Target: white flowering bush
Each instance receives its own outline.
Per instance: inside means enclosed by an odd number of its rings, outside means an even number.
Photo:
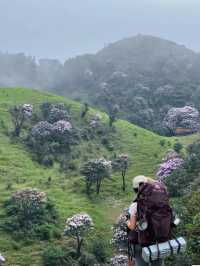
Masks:
[[[127,225],[128,209],[124,209],[122,213],[117,220],[116,224],[113,227],[113,237],[111,242],[115,247],[116,248],[120,251],[128,249],[127,248],[128,239],[127,230]]]
[[[111,260],[111,261],[110,265],[113,266],[127,266],[128,264],[128,257],[125,255],[118,255],[114,256]]]
[[[122,188],[124,192],[126,188],[126,185],[125,178],[128,167],[129,162],[129,158],[128,154],[122,154],[120,155],[112,161],[112,168],[117,171],[121,171],[122,177]]]
[[[103,158],[99,158],[101,159],[94,159],[87,162],[82,166],[81,170],[81,174],[85,177],[86,185],[86,190],[87,194],[90,194],[90,191],[93,184],[96,184],[96,193],[99,194],[101,185],[103,179],[108,178],[109,178],[111,173],[112,167],[111,161],[108,161]]]
[[[29,104],[23,104],[22,106],[22,110],[23,112],[27,117],[31,117],[33,113],[33,105]]]
[[[66,220],[66,225],[64,230],[64,234],[67,236],[70,236],[76,239],[77,243],[77,255],[80,256],[82,243],[83,243],[84,238],[94,226],[92,219],[88,214],[84,213],[79,213],[81,214],[77,214],[71,217]]]
[[[5,220],[5,228],[15,234],[19,232],[23,232],[27,235],[32,235],[37,234],[41,236],[41,226],[48,224],[45,230],[48,235],[48,225],[55,223],[57,218],[57,213],[52,202],[50,202],[46,195],[46,193],[34,188],[28,188],[26,189],[18,190],[17,192],[13,193],[10,199],[6,201],[4,206],[6,211],[7,217]]]

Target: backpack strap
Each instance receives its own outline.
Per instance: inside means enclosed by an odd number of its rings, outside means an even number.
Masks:
[[[152,252],[149,246],[147,246],[147,248],[150,254],[150,258],[149,256],[150,260],[150,263],[152,263]]]
[[[158,255],[158,259],[160,259],[160,251],[158,242],[156,243],[157,247]]]
[[[171,252],[171,255],[172,257],[174,253],[173,248],[171,244],[170,239],[168,242]]]
[[[181,245],[178,239],[176,237],[175,240],[177,242],[178,246],[177,254],[179,254],[180,253]]]

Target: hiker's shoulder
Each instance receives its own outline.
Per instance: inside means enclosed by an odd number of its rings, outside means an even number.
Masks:
[[[135,215],[137,212],[137,202],[133,202],[130,206],[129,208],[129,212],[131,215]]]

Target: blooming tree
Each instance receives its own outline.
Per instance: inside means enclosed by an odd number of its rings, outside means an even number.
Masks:
[[[33,106],[29,104],[24,104],[22,105],[11,107],[9,111],[12,119],[12,121],[14,125],[14,135],[17,137],[19,137],[22,129],[26,120],[27,120],[32,116],[33,110]]]
[[[77,243],[77,256],[79,257],[81,253],[81,249],[84,239],[84,237],[88,234],[91,229],[93,229],[93,222],[91,218],[88,214],[84,213],[79,213],[81,214],[77,214],[71,217],[66,220],[66,225],[64,230],[64,234],[67,236],[70,236],[76,239]]]
[[[101,159],[97,159],[91,160],[84,164],[81,170],[81,174],[84,175],[86,183],[86,192],[89,196],[91,188],[91,187],[93,183],[96,183],[96,193],[99,194],[102,181],[105,178],[109,178],[111,173],[112,166],[111,165],[111,161],[108,161],[103,158],[99,158]]]
[[[128,264],[128,257],[125,255],[118,255],[114,256],[111,260],[111,264],[109,265],[114,266],[127,266]]]
[[[120,155],[116,158],[116,159],[112,161],[112,167],[114,170],[121,171],[122,177],[122,188],[124,192],[126,188],[126,185],[125,178],[128,167],[129,157],[127,154],[122,154]]]

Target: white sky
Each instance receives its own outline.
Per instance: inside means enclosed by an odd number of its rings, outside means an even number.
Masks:
[[[116,41],[125,37],[129,37],[139,33],[153,35],[165,38],[177,42],[197,51],[200,51],[200,0],[0,0],[0,51],[7,52],[24,52],[30,55],[34,55],[38,58],[45,57],[63,60],[69,57],[88,52],[93,53],[100,49],[106,44]]]

